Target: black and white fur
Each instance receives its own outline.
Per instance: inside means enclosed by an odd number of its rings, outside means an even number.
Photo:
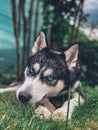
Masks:
[[[77,89],[79,85],[80,81],[79,80],[80,70],[80,66],[78,60],[78,52],[79,48],[78,44],[75,44],[65,51],[64,53],[58,52],[53,51],[48,48],[45,35],[43,32],[40,32],[40,33],[36,40],[32,49],[32,55],[29,57],[26,69],[25,70],[25,80],[24,82],[17,91],[17,99],[21,101],[23,103],[37,103],[41,101],[45,96],[49,97],[50,99],[59,98],[63,97],[63,98],[68,96],[68,88],[71,87],[71,98],[70,102],[69,119],[71,118],[74,109],[78,104],[78,93]],[[56,109],[57,110],[52,113],[45,107],[40,105],[35,109],[35,113],[42,115],[47,118],[52,118],[56,120],[63,119],[61,120],[65,120],[66,118],[67,108],[68,102],[69,101],[65,100],[61,107]],[[80,97],[80,103],[84,103],[84,99],[81,95]]]

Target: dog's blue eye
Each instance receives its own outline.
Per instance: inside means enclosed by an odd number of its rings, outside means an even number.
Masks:
[[[35,69],[32,67],[29,68],[29,73],[33,75],[34,73],[35,75]]]
[[[53,78],[52,76],[48,76],[47,78],[50,82],[51,80],[52,82]]]

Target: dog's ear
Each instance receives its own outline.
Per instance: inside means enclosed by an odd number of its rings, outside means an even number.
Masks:
[[[78,59],[78,55],[79,45],[77,44],[75,44],[72,46],[64,52],[66,60],[66,63],[69,71],[73,71],[73,70],[76,66],[77,61]]]
[[[46,38],[44,32],[41,31],[36,40],[32,49],[32,51],[33,55],[37,53],[39,51],[46,47],[47,47]]]

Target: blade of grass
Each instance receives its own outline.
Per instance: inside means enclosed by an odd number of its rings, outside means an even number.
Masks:
[[[2,125],[3,121],[4,122],[6,114],[5,114],[1,117],[0,121],[0,125]]]
[[[66,126],[65,125],[66,130],[68,130],[68,123],[69,119],[68,121],[69,115],[70,103],[70,99],[71,91],[71,87],[69,87],[68,92],[68,104],[67,111],[67,115],[65,124]]]
[[[80,107],[80,95],[81,89],[79,85],[78,90],[78,103]]]

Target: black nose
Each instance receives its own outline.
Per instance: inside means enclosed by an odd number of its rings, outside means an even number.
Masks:
[[[24,102],[24,104],[29,102],[31,98],[32,97],[24,92],[20,92],[19,95],[19,99],[23,104]]]

